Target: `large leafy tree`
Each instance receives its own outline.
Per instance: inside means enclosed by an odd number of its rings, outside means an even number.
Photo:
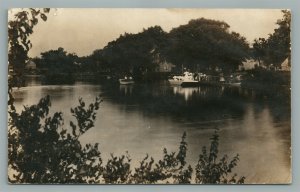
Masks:
[[[57,74],[61,73],[66,74],[70,74],[76,72],[77,63],[78,61],[78,57],[75,53],[71,54],[72,53],[68,53],[61,47],[56,50],[51,50],[41,53],[41,58],[34,60],[36,61],[39,68],[47,69],[47,73],[53,74]]]
[[[103,56],[109,64],[113,71],[117,73],[132,73],[136,79],[142,78],[142,74],[149,72],[154,71],[157,64],[156,57],[160,52],[161,47],[165,44],[166,40],[166,33],[158,26],[154,26],[156,27],[151,27],[138,34],[126,34],[122,35],[116,40],[109,43],[103,50]]]
[[[82,73],[83,71],[87,72],[96,73],[107,72],[111,71],[111,67],[104,56],[103,55],[103,50],[101,49],[96,49],[98,50],[94,50],[92,54],[87,56],[85,56],[78,58],[78,60],[81,65],[80,66]]]
[[[164,32],[161,27],[157,26],[151,27],[137,34],[130,34],[126,33],[114,41],[108,43],[104,49],[93,53],[91,57],[96,59],[96,63],[106,66],[118,74],[127,73],[133,73],[134,77],[138,79],[142,78],[145,73],[154,71],[160,61],[167,61],[175,64],[180,68],[183,66],[192,70],[213,71],[218,67],[225,72],[234,71],[248,55],[248,44],[245,38],[239,34],[234,32],[229,32],[229,26],[226,22],[215,21],[202,18],[200,19],[192,20],[187,24],[175,28],[168,33]]]
[[[288,10],[283,10],[282,13],[283,13],[283,17],[282,19],[277,21],[276,23],[279,27],[273,31],[275,32],[269,36],[268,41],[268,54],[267,61],[268,63],[272,63],[275,65],[280,65],[284,59],[289,58],[291,53],[290,46],[290,34],[291,30],[290,26],[291,22],[291,14]]]
[[[230,26],[224,22],[201,18],[199,19],[191,20],[188,24],[180,26],[171,30],[168,36],[170,43],[168,57],[172,62],[178,66],[184,65],[183,66],[192,70],[211,71],[215,70],[217,66],[225,72],[235,70],[248,55],[248,44],[245,38],[235,32],[229,32]]]
[[[286,10],[282,10],[283,18],[277,21],[276,24],[279,26],[274,31],[267,39],[262,38],[256,39],[253,45],[253,46],[255,53],[256,58],[260,61],[261,60],[267,65],[274,64],[272,65],[278,66],[287,58],[291,59],[290,58],[291,54],[291,39],[290,35],[291,31],[291,15],[290,11]]]
[[[32,46],[32,44],[29,39],[29,37],[33,32],[33,28],[38,22],[40,17],[44,21],[48,20],[46,15],[50,10],[48,7],[43,9],[23,9],[16,13],[12,19],[8,23],[8,46],[9,44],[8,59],[9,67],[12,71],[14,75],[9,79],[9,89],[13,86],[22,86],[25,65],[28,59],[28,52]]]
[[[259,39],[255,39],[253,45],[253,55],[258,61],[259,65],[261,65],[263,63],[265,55],[266,55],[267,40],[264,38],[257,38]]]

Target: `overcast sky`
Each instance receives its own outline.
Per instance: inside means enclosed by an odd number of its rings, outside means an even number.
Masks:
[[[124,33],[137,33],[151,26],[158,25],[168,32],[173,28],[183,24],[187,24],[189,20],[203,17],[205,18],[223,21],[229,24],[231,30],[239,33],[245,37],[251,44],[255,38],[262,37],[267,37],[276,27],[276,21],[282,18],[281,10],[275,9],[52,9],[49,14],[47,22],[39,22],[30,38],[33,46],[29,53],[31,57],[39,56],[41,52],[62,47],[67,51],[82,56],[91,54],[94,50],[102,48],[109,42],[117,38]]]

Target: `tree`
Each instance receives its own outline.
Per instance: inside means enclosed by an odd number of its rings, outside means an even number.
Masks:
[[[255,39],[253,45],[254,54],[253,56],[258,60],[259,64],[259,66],[261,65],[263,60],[266,55],[267,40],[264,38],[258,38],[260,39]]]
[[[9,82],[9,90],[13,86],[21,86],[23,82],[23,75],[26,62],[28,59],[28,52],[32,46],[31,42],[28,38],[33,32],[33,28],[38,22],[39,17],[44,21],[48,20],[46,15],[50,10],[49,8],[39,9],[30,9],[23,9],[15,14],[13,19],[8,22],[8,46],[9,44],[8,59],[9,67],[12,71],[13,76],[10,77]]]
[[[182,65],[194,71],[200,70],[203,71],[213,71],[217,68],[221,69],[225,72],[235,71],[241,63],[248,55],[249,46],[245,38],[238,33],[234,32],[229,32],[229,25],[223,22],[201,18],[201,19],[192,20],[187,24],[175,28],[168,33],[164,32],[160,26],[150,27],[137,34],[131,34],[125,33],[115,40],[110,42],[102,50],[96,50],[84,61],[85,67],[96,68],[106,68],[110,71],[120,76],[131,74],[137,80],[144,79],[147,73],[155,71],[159,63],[166,61],[172,63],[176,64],[179,69]]]
[[[166,40],[166,33],[159,26],[155,26],[147,29],[137,34],[130,34],[126,33],[122,35],[116,40],[108,43],[108,44],[103,50],[103,56],[106,62],[108,62],[111,69],[113,71],[119,75],[132,74],[137,81],[143,79],[143,75],[148,72],[153,72],[157,66],[157,62],[154,58],[160,51]]]
[[[95,49],[91,55],[79,58],[79,63],[81,63],[81,70],[92,73],[96,73],[107,72],[111,70],[111,68],[103,55],[103,50],[101,49],[97,49],[96,51]]]
[[[267,62],[270,63],[274,64],[275,66],[279,66],[286,58],[290,58],[291,52],[290,45],[291,47],[290,40],[290,35],[291,31],[290,27],[291,21],[291,14],[290,12],[286,10],[282,10],[283,15],[282,19],[277,21],[276,23],[279,27],[273,31],[275,32],[269,36],[268,41],[268,50],[267,48],[268,53]]]
[[[188,24],[180,26],[171,30],[168,36],[170,43],[168,57],[170,61],[171,61],[179,67],[183,66],[194,71],[200,70],[201,71],[213,71],[217,68],[221,69],[225,72],[229,72],[235,70],[248,55],[248,44],[245,38],[239,34],[234,32],[229,33],[229,25],[224,22],[201,18],[199,19],[191,20]]]
[[[290,11],[286,10],[282,10],[283,16],[283,18],[277,21],[278,29],[277,27],[271,35],[270,33],[268,39],[259,38],[258,40],[256,39],[253,45],[254,51],[255,49],[255,54],[259,60],[263,60],[266,65],[268,65],[272,64],[278,67],[280,67],[280,65],[286,58],[290,59],[291,55],[291,40],[290,36],[291,30],[290,25],[291,27],[291,15]]]
[[[51,50],[41,53],[41,58],[37,60],[37,64],[39,68],[46,69],[47,69],[47,73],[45,74],[69,74],[69,75],[75,72],[76,72],[76,64],[78,60],[78,56],[74,53],[68,53],[62,48],[60,47],[56,50]]]

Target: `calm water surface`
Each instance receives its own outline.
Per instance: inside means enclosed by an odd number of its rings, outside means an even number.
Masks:
[[[211,87],[185,88],[170,86],[166,81],[155,84],[138,84],[129,86],[107,83],[96,83],[78,82],[73,85],[43,85],[35,78],[30,78],[27,86],[14,91],[17,109],[22,111],[22,106],[37,103],[42,96],[50,95],[52,104],[51,111],[62,111],[64,115],[64,122],[67,126],[72,118],[70,114],[70,107],[75,107],[78,102],[78,98],[82,97],[87,104],[93,101],[99,93],[104,100],[98,113],[94,128],[90,129],[81,139],[81,143],[99,143],[103,159],[107,159],[111,153],[118,155],[124,154],[127,150],[133,160],[134,167],[148,154],[157,160],[162,158],[162,151],[165,147],[170,151],[177,151],[182,134],[185,130],[187,134],[188,151],[187,162],[193,166],[197,163],[198,157],[203,146],[209,147],[209,139],[216,128],[220,128],[220,155],[227,154],[231,157],[238,153],[240,157],[240,161],[234,171],[240,176],[246,176],[246,183],[285,183],[291,181],[290,144],[290,96],[287,90],[276,90],[272,92],[260,92],[239,88]]]

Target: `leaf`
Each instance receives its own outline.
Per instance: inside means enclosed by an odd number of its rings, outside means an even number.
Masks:
[[[44,8],[43,10],[45,13],[49,13],[50,12],[50,8]]]
[[[32,24],[33,25],[39,24],[38,23],[38,19],[36,18],[34,18],[31,20]]]
[[[37,16],[40,11],[39,10],[37,11],[34,9],[32,8],[30,9],[33,17]]]
[[[47,20],[47,16],[45,14],[41,13],[40,16],[43,21],[46,21]]]
[[[63,129],[60,133],[61,136],[65,135],[67,131],[66,129]]]

